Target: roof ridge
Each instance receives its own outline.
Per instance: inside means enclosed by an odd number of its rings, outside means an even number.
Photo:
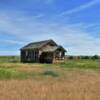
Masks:
[[[29,45],[31,49],[33,44],[34,46],[34,48],[37,48],[35,47],[40,48],[42,47],[48,43],[50,42],[54,42],[55,44],[56,45],[57,45],[54,40],[50,39],[41,41],[33,42],[32,42],[28,44],[22,48],[20,49],[29,48]],[[38,46],[36,46],[36,45],[37,45]]]
[[[32,42],[29,44],[34,43],[38,43],[42,42],[51,41],[53,39],[49,39],[47,40],[36,41]]]

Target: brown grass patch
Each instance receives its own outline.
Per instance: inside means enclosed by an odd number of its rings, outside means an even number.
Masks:
[[[52,77],[44,77],[35,79],[19,80],[1,80],[0,83],[0,100],[100,100],[100,73],[99,71],[89,70],[84,70],[74,69],[69,71],[64,70],[64,76],[56,78]]]

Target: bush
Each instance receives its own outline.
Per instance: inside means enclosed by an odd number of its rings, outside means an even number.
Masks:
[[[73,56],[69,56],[68,59],[74,59],[74,57]]]
[[[99,56],[97,55],[95,55],[90,58],[94,59],[92,60],[99,59]]]
[[[81,59],[81,56],[76,56],[77,59]]]
[[[90,59],[90,57],[88,56],[81,56],[81,59]]]
[[[43,72],[42,75],[50,76],[57,77],[59,75],[57,73],[51,70],[47,70]]]

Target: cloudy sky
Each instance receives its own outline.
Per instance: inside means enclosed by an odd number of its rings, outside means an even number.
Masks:
[[[53,39],[59,44],[64,46],[67,50],[69,55],[93,55],[97,54],[100,55],[100,0],[0,0],[0,55],[19,55],[19,49],[27,43],[42,40]]]

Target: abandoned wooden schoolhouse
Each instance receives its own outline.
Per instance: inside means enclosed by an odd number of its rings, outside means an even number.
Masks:
[[[46,41],[42,41],[30,43],[22,48],[21,49],[21,62],[25,63],[29,62],[33,63],[31,62],[44,63],[55,63],[60,62],[64,60],[66,50],[61,46],[60,46],[55,42],[52,40],[44,40]]]

